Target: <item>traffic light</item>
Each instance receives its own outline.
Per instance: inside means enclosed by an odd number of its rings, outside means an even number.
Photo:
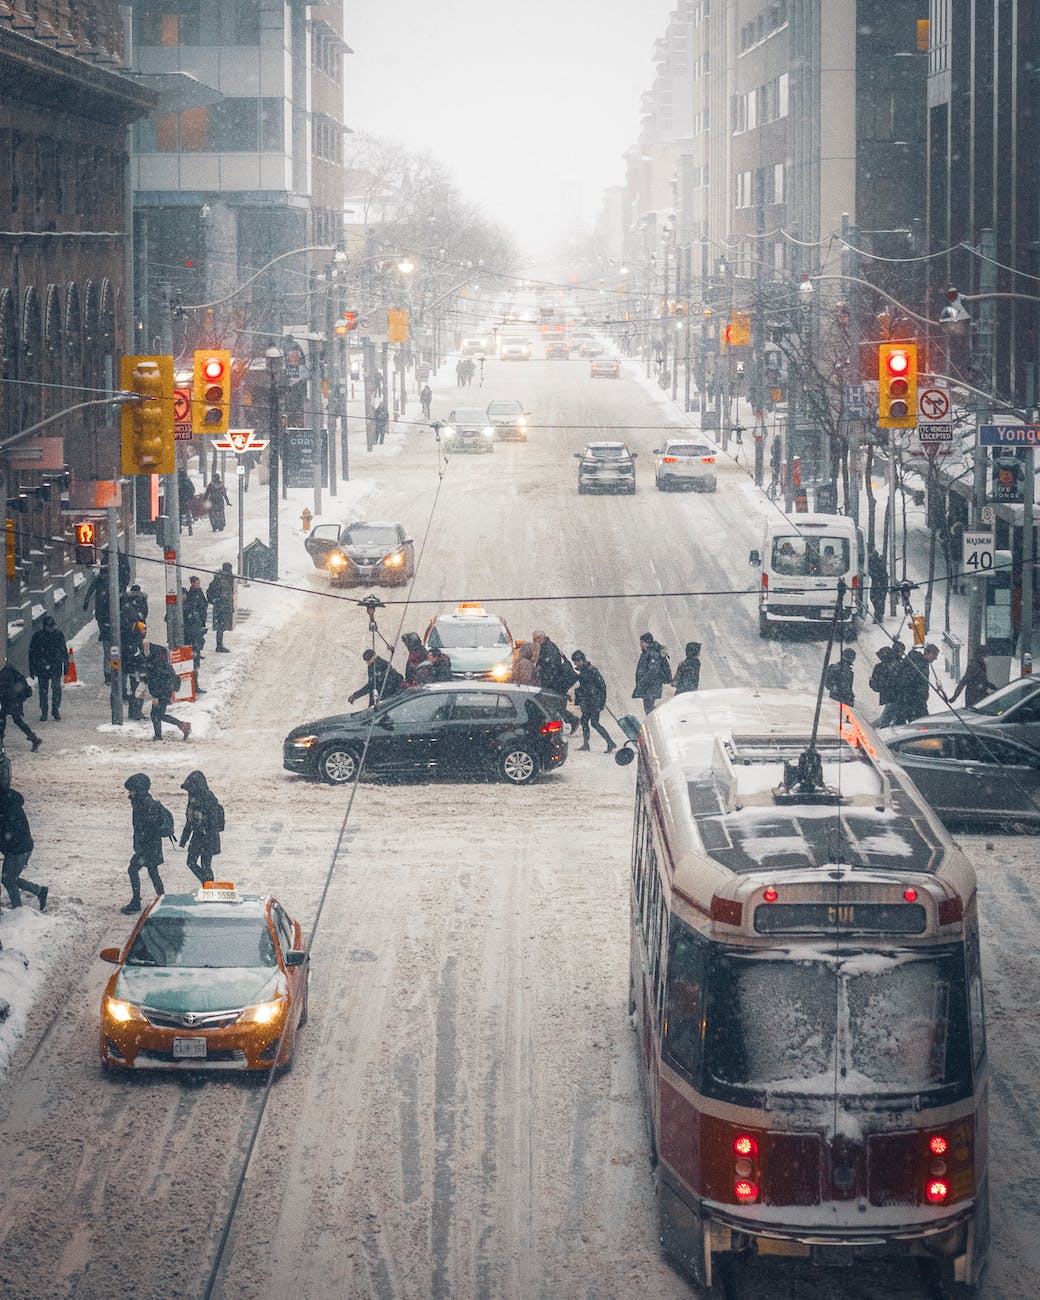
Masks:
[[[122,464],[122,473],[126,475],[166,475],[174,472],[174,372],[172,356],[122,356],[121,361],[121,390],[137,395],[137,400],[124,402],[120,408]]]
[[[231,377],[231,356],[228,350],[195,350],[194,355],[194,379],[192,409],[192,428],[194,433],[221,434],[226,433],[229,426]]]
[[[75,543],[75,562],[82,565],[91,566],[95,563],[96,557],[97,536],[96,525],[92,520],[84,520],[74,525]]]
[[[729,323],[723,329],[723,341],[726,347],[744,347],[750,345],[751,327],[750,313],[740,312],[732,312]]]
[[[917,345],[913,343],[881,343],[878,352],[879,402],[879,426],[883,428],[914,428],[917,422]]]
[[[675,324],[675,330],[682,331],[685,327],[686,305],[682,303],[677,303],[674,310]]]
[[[343,313],[343,320],[348,332],[356,329],[357,323],[357,312],[346,309]]]

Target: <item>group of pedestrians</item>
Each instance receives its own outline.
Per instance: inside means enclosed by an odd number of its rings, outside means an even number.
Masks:
[[[140,874],[146,872],[156,894],[164,894],[165,888],[159,870],[164,861],[164,841],[168,839],[177,844],[173,814],[151,794],[151,780],[145,773],[134,773],[124,783],[132,808],[133,852],[127,869],[131,888],[131,900],[120,910],[125,914],[134,914],[142,910]],[[196,770],[188,774],[181,786],[188,796],[184,825],[179,838],[179,847],[187,849],[187,866],[200,882],[213,881],[212,859],[221,852],[221,834],[225,828],[225,813],[202,772]]]
[[[461,358],[457,363],[456,368],[457,386],[467,386],[472,384],[476,371],[476,367],[474,361],[470,358]]]

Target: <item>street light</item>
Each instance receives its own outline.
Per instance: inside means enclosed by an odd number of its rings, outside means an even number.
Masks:
[[[273,346],[264,351],[269,380],[270,452],[269,461],[269,546],[271,554],[271,580],[277,581],[279,564],[279,479],[280,457],[280,398],[279,381],[285,357],[279,348]]]

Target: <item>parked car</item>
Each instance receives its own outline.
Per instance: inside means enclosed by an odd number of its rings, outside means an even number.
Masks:
[[[500,360],[530,360],[532,355],[532,345],[528,340],[511,338],[503,341],[500,352]]]
[[[578,492],[583,493],[591,491],[608,491],[634,494],[636,490],[635,469],[634,462],[638,454],[631,452],[625,443],[608,441],[598,441],[587,444],[583,451],[574,453],[579,462],[578,471]]]
[[[930,725],[925,729],[918,724],[882,729],[879,735],[938,815],[949,822],[1022,822],[1040,826],[1040,751],[987,730],[962,725],[948,715],[945,723]]]
[[[103,948],[99,956],[117,967],[105,986],[100,1013],[100,1055],[105,1068],[131,1071],[177,1070],[263,1071],[290,1066],[299,1029],[306,1024],[310,966],[301,927],[273,897],[239,892],[234,885],[209,882],[194,893],[161,895],[145,908],[124,947]]]
[[[411,688],[360,712],[319,719],[293,729],[283,744],[283,766],[290,771],[338,785],[353,783],[361,775],[362,755],[366,775],[407,774],[428,775],[494,774],[512,786],[530,784],[541,772],[560,767],[566,760],[569,742],[560,716],[565,703],[561,697],[537,687],[480,683],[446,682]]]
[[[494,429],[496,438],[500,440],[513,440],[526,441],[528,436],[527,423],[527,413],[519,400],[496,400],[489,403],[487,410],[487,417]]]
[[[484,408],[458,408],[450,412],[446,423],[439,425],[439,435],[446,453],[467,452],[494,452],[495,431]]]
[[[706,442],[683,439],[668,439],[662,448],[655,448],[655,483],[659,491],[677,487],[687,487],[702,491],[714,492],[717,488],[717,482],[715,465],[716,449]]]
[[[1004,736],[1040,750],[1040,677],[1026,676],[1017,679],[987,696],[972,709],[958,707],[958,716],[971,728]],[[932,714],[915,721],[913,725],[920,729],[946,727],[951,715],[947,712]]]
[[[546,359],[558,358],[563,359],[569,359],[570,351],[568,343],[562,339],[549,339],[546,344]]]
[[[619,359],[600,358],[592,360],[590,367],[590,377],[605,377],[620,378],[621,366]]]
[[[399,585],[411,580],[415,571],[414,544],[400,523],[354,521],[350,524],[320,523],[313,526],[305,539],[304,545],[315,567],[326,569],[330,574],[332,586],[351,586],[363,584]]]

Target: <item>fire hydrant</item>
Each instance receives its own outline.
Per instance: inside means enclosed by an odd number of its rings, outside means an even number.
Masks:
[[[309,532],[311,525],[313,516],[311,511],[305,507],[301,515],[301,521],[304,533]]]

